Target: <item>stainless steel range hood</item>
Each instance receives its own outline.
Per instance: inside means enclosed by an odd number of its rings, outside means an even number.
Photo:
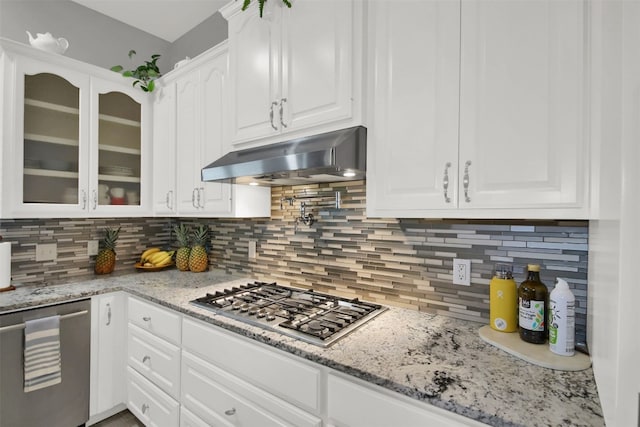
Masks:
[[[310,183],[343,181],[364,179],[366,171],[366,128],[359,126],[264,146],[231,152],[202,169],[202,181],[219,181],[239,184],[268,185],[294,185]]]

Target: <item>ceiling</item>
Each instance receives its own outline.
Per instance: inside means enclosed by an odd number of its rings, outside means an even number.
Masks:
[[[170,42],[174,41],[215,13],[220,7],[229,2],[229,0],[71,0],[73,1],[122,22],[149,33]]]

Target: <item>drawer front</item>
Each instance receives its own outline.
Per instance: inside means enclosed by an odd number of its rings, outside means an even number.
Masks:
[[[181,316],[177,313],[163,307],[134,298],[129,297],[128,302],[128,318],[130,322],[169,341],[174,344],[180,345],[181,337]]]
[[[207,423],[184,407],[182,405],[180,412],[180,427],[216,427],[220,426],[225,427],[233,427],[233,425],[225,422],[224,424]]]
[[[437,426],[442,427],[484,426],[486,425],[473,420],[430,405],[419,405],[425,407],[419,407],[404,401],[401,396],[395,397],[392,392],[384,390],[378,391],[373,388],[376,386],[362,386],[346,379],[330,374],[328,378],[328,410],[329,424],[338,427],[385,427],[399,425],[401,419],[401,426],[408,427]]]
[[[227,425],[246,426],[277,427],[287,426],[294,427],[320,427],[322,423],[320,419],[301,410],[243,381],[187,352],[183,352],[182,363],[182,388],[181,399],[182,405],[210,425],[229,426]]]
[[[175,399],[179,398],[180,378],[180,348],[151,334],[136,326],[130,323],[128,333],[128,349],[127,364],[132,367],[141,374]]]
[[[313,414],[319,414],[319,401],[320,371],[312,366],[299,362],[279,351],[267,349],[260,345],[222,331],[212,326],[185,318],[183,333],[183,348],[193,353],[240,378],[269,392]]]
[[[127,368],[128,380],[128,385],[127,389],[128,393],[127,404],[128,408],[145,426],[170,427],[174,427],[179,425],[179,403],[173,399],[152,384],[130,367]]]

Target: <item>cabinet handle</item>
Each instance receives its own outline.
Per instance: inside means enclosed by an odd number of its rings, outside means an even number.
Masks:
[[[464,192],[465,196],[465,202],[469,203],[471,200],[468,194],[470,178],[469,177],[469,166],[473,163],[470,161],[466,161],[465,163],[465,167],[463,179]]]
[[[200,187],[198,191],[198,203],[199,207],[204,209],[205,207],[205,206],[204,187]],[[202,203],[199,202],[203,201],[202,202]]]
[[[87,194],[85,190],[82,190],[82,201],[83,205],[82,208],[84,211],[87,207]]]
[[[145,355],[142,360],[142,362],[143,364],[147,362],[148,361],[150,361],[150,357],[151,356]]]
[[[148,322],[152,319],[151,318],[150,316],[146,316],[142,317],[142,320],[146,322]]]
[[[166,195],[166,204],[167,208],[171,210],[172,209],[172,205],[171,201],[172,201],[173,190],[169,190]]]
[[[273,129],[277,131],[279,129],[275,126],[274,121],[274,106],[277,106],[277,101],[273,101],[270,108],[270,122]]]
[[[195,188],[196,194],[196,203],[195,207],[197,208],[201,208],[201,193],[200,188]]]
[[[109,326],[111,323],[111,318],[112,316],[110,303],[108,303],[106,304],[107,308],[107,319],[106,326]]]
[[[280,122],[283,128],[287,128],[287,125],[284,123],[283,118],[283,105],[286,101],[287,103],[287,98],[282,98],[280,102],[279,112],[280,116]]]
[[[232,409],[229,409],[225,411],[225,415],[230,416],[234,415],[236,413],[236,409],[234,408],[230,408]]]
[[[97,198],[97,191],[95,190],[92,191],[93,197],[93,210],[96,210],[97,208],[98,201]]]
[[[196,188],[193,188],[192,193],[192,206],[195,208],[199,207],[196,204],[195,198]]]
[[[445,165],[443,181],[443,187],[444,197],[445,203],[449,203],[452,201],[451,200],[448,196],[449,179],[448,170],[451,166],[451,162],[447,162]]]
[[[142,405],[141,410],[142,408],[142,412],[144,415],[149,408],[149,405],[147,405],[146,403]]]

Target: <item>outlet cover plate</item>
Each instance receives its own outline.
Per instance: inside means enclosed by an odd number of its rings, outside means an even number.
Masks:
[[[453,284],[468,286],[470,286],[470,278],[471,272],[470,270],[471,264],[470,260],[464,259],[453,259]]]
[[[256,257],[256,241],[249,241],[248,250],[248,259],[255,259]]]
[[[57,258],[57,243],[52,243],[48,244],[36,244],[36,262],[45,261],[55,261]]]
[[[99,250],[99,241],[97,240],[92,240],[87,242],[87,255],[90,256],[94,256],[98,254]]]

